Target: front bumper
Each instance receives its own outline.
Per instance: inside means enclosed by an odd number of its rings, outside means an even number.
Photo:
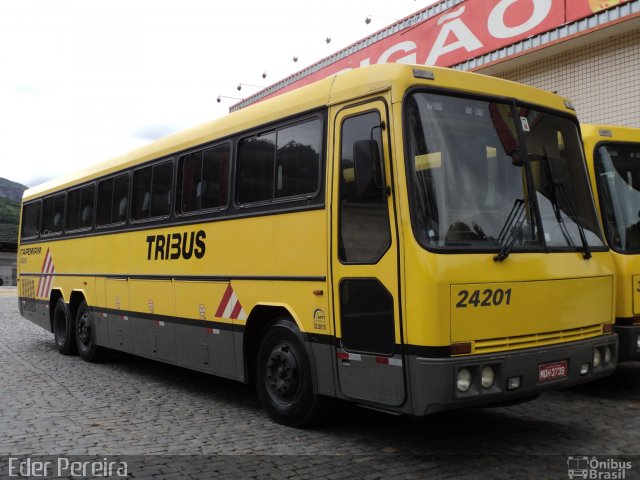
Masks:
[[[631,325],[627,326],[623,325],[615,325],[615,331],[619,337],[619,353],[618,360],[621,361],[640,360],[640,348],[639,344],[640,330],[640,325]]]
[[[422,415],[457,408],[515,401],[547,391],[568,387],[608,376],[615,370],[617,360],[618,337],[615,333],[594,338],[568,343],[507,352],[499,354],[473,355],[441,359],[437,358],[409,357],[411,377],[413,414]],[[539,379],[539,366],[566,362],[566,377],[543,380]],[[456,387],[456,378],[458,371],[464,367],[472,373],[471,386],[467,392],[459,392]],[[495,383],[489,388],[482,387],[480,380],[480,373],[485,366],[491,366],[495,372]],[[610,361],[605,364],[603,359],[599,367],[593,368],[594,349],[604,352],[609,347],[611,355]],[[513,388],[513,379],[519,377],[519,388]],[[589,365],[588,373],[581,373],[581,366]],[[507,386],[511,378],[512,389]]]

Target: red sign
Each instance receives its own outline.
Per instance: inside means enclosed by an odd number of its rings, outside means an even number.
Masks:
[[[626,3],[631,0],[590,0],[586,1],[582,0],[578,1],[566,0],[567,17],[569,22],[580,19],[602,10],[621,4]]]
[[[289,84],[268,96],[273,96],[326,77],[341,71],[367,65],[393,62],[443,66],[448,67],[504,47],[519,41],[591,15],[595,12],[629,1],[628,0],[467,0],[414,26],[402,30],[332,63]]]

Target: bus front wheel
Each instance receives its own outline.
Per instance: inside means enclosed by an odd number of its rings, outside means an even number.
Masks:
[[[299,427],[307,425],[318,419],[321,408],[321,398],[313,393],[310,362],[304,344],[301,332],[291,320],[284,318],[273,323],[268,329],[259,346],[256,365],[256,385],[258,396],[263,407],[271,417],[281,424]]]
[[[66,304],[62,298],[59,297],[55,305],[53,316],[53,330],[56,346],[59,352],[65,355],[72,355],[76,353],[75,324],[70,314]]]
[[[76,331],[77,349],[80,356],[83,360],[90,362],[97,362],[101,359],[103,352],[103,348],[98,346],[96,340],[95,324],[92,313],[84,299],[79,306],[77,312],[75,326],[76,324]]]

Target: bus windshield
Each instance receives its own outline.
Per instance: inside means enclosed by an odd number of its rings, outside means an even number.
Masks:
[[[621,252],[640,252],[640,144],[621,144],[603,144],[596,149],[594,158],[597,182],[604,227],[611,247]]]
[[[417,92],[408,97],[405,114],[407,139],[410,197],[415,233],[422,245],[428,248],[495,250],[510,241],[512,250],[531,251],[546,249],[585,249],[603,246],[589,188],[576,123],[560,116],[533,110],[510,103],[421,92]]]

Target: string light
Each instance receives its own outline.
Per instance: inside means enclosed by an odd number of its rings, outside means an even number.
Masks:
[[[365,18],[365,22],[368,26],[374,18],[378,18],[394,22],[398,22],[400,20],[396,19],[370,14]],[[242,90],[242,86],[248,86],[261,89],[267,88],[263,86],[241,83],[237,84],[237,90],[240,91]],[[328,46],[332,41],[332,35],[326,35],[325,42]],[[293,55],[291,60],[296,64],[299,60],[299,55]],[[219,96],[217,101],[220,102],[222,98],[229,98],[237,100],[242,100],[234,97]],[[264,70],[262,74],[262,79],[266,79],[268,74],[268,70]]]
[[[245,83],[239,83],[237,86],[237,90],[240,91],[242,90],[242,86],[246,86],[251,87],[262,89],[266,87],[263,86]],[[264,75],[263,73],[263,78],[266,77],[266,71]]]

